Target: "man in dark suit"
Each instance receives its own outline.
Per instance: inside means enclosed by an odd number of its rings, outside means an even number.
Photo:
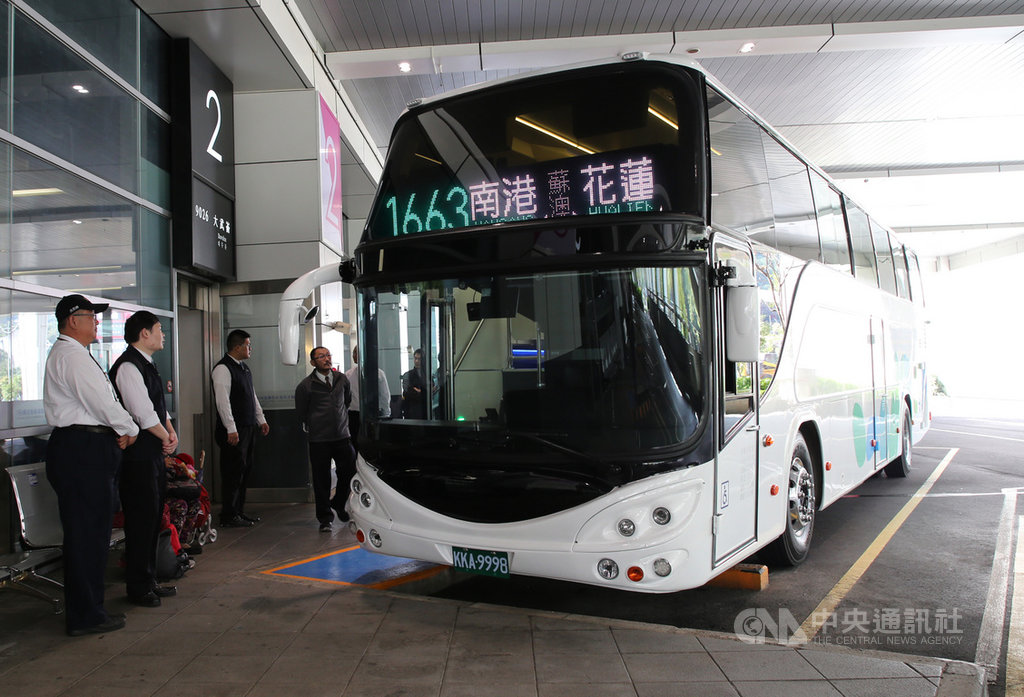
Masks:
[[[316,513],[321,532],[330,532],[335,511],[341,523],[347,521],[349,516],[344,509],[349,483],[355,472],[355,451],[351,442],[348,409],[352,400],[351,386],[345,374],[332,369],[332,358],[328,349],[319,345],[310,352],[310,361],[314,368],[310,375],[300,382],[295,391],[295,408],[308,438]],[[336,495],[332,499],[330,493],[332,459],[337,471]]]

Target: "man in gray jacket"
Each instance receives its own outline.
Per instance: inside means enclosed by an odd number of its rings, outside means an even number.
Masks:
[[[295,407],[308,439],[316,513],[321,532],[331,532],[335,511],[341,523],[347,521],[349,516],[344,509],[351,479],[355,472],[355,453],[350,438],[348,409],[352,398],[351,386],[347,377],[342,373],[332,369],[332,356],[328,349],[319,345],[310,352],[310,361],[314,369],[295,389]],[[331,498],[331,463],[333,459],[337,473],[336,495]]]

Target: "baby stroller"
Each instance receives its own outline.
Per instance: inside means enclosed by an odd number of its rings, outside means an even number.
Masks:
[[[191,456],[185,453],[165,457],[166,479],[166,507],[171,523],[177,530],[181,547],[193,554],[201,552],[201,546],[217,540],[217,531],[212,527],[211,504],[209,495],[202,483],[204,467],[205,451],[201,451],[198,468]]]

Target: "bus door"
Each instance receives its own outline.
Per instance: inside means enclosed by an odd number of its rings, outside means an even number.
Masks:
[[[427,306],[428,329],[424,344],[426,355],[424,359],[427,372],[427,380],[431,394],[428,413],[430,418],[436,420],[448,420],[454,418],[454,394],[451,386],[455,376],[448,374],[454,365],[452,357],[454,325],[453,311],[454,303],[451,297],[439,299],[429,299]]]
[[[887,378],[891,378],[891,371],[887,370],[886,361],[887,344],[884,323],[881,319],[872,317],[871,322],[871,343],[873,386],[873,424],[869,446],[874,452],[874,469],[879,468],[889,460],[890,446],[889,429],[890,421],[890,399]]]
[[[756,494],[758,474],[758,460],[757,363],[734,363],[726,360],[724,342],[724,304],[726,288],[718,286],[714,296],[716,322],[717,350],[718,415],[716,429],[718,446],[715,463],[715,501],[713,527],[715,564],[754,540],[756,533]],[[715,270],[727,260],[744,265],[754,272],[752,256],[749,246],[718,236],[713,246]]]

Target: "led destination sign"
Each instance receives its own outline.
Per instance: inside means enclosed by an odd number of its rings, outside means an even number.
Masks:
[[[384,197],[378,202],[371,236],[377,239],[437,230],[529,220],[575,216],[657,211],[663,208],[665,192],[657,160],[650,150],[631,150],[589,155],[546,162],[505,171],[497,170],[493,176],[439,186],[427,183],[413,191]]]

